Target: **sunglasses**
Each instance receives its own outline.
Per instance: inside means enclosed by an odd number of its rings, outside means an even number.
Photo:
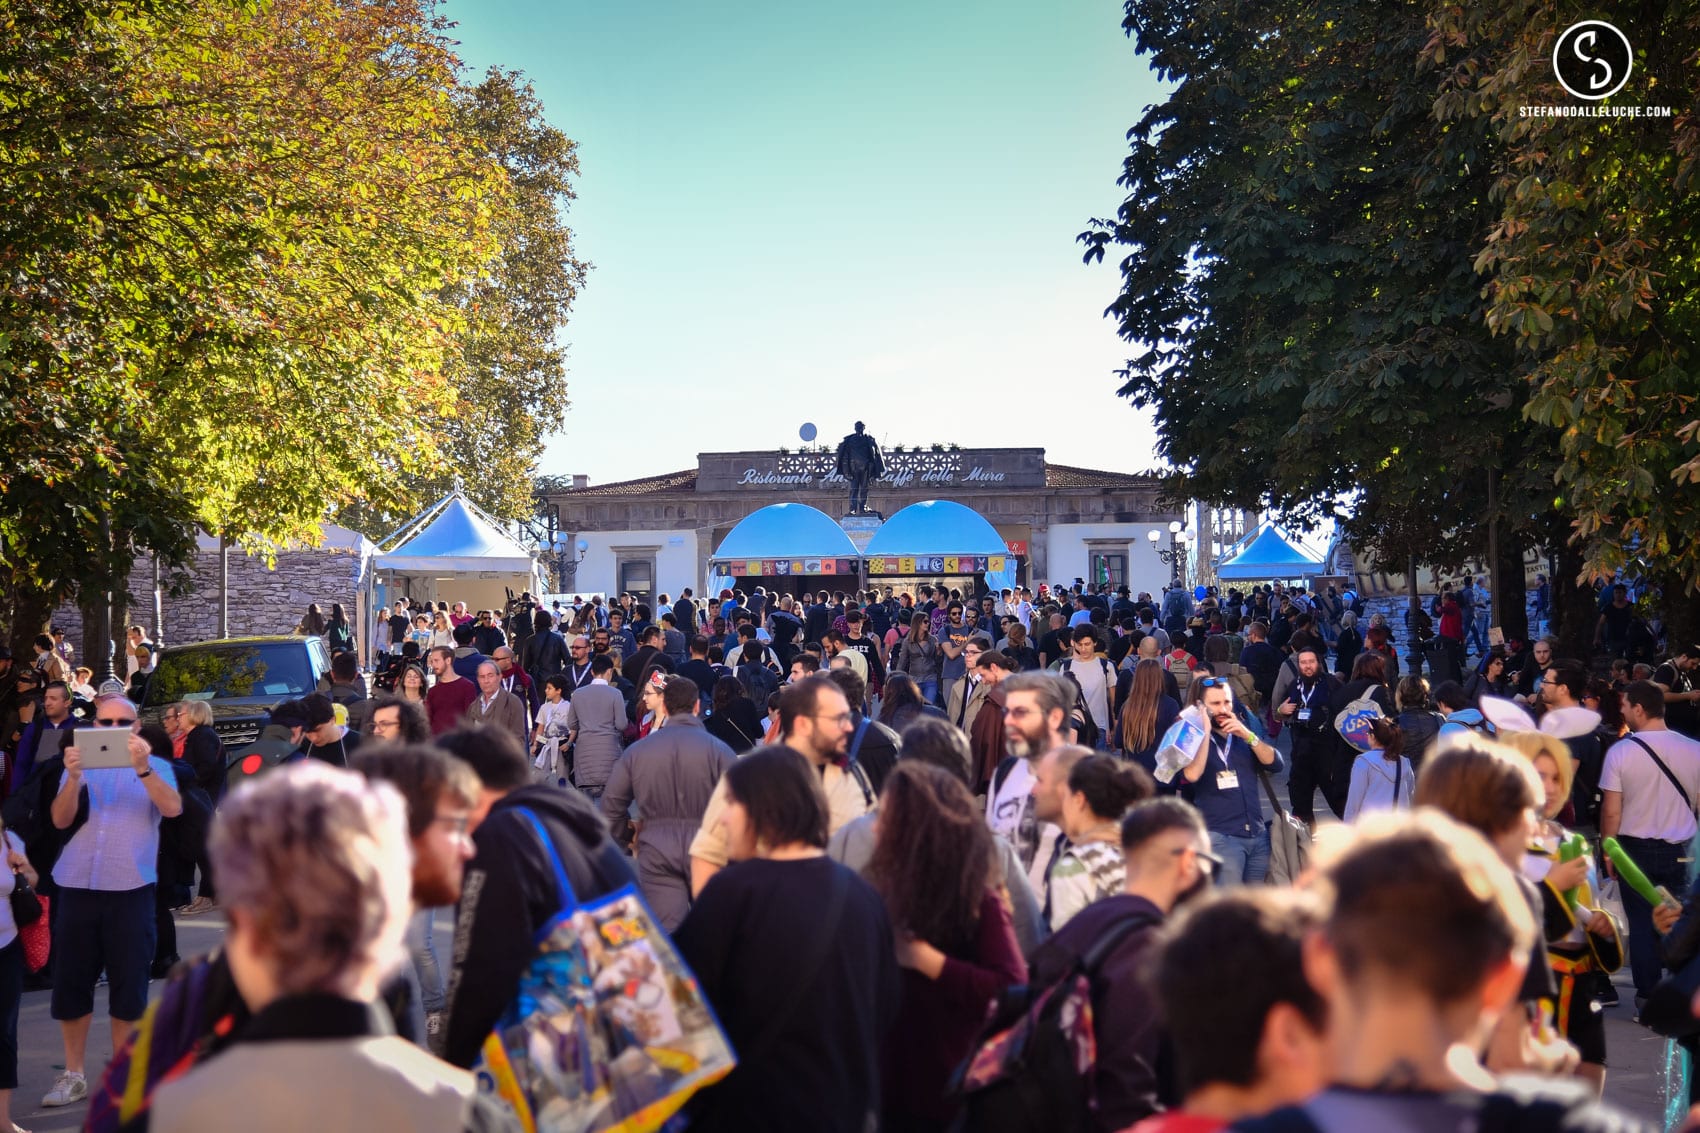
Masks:
[[[1228,680],[1224,678],[1212,677],[1202,679],[1198,683],[1200,688],[1206,689],[1215,688],[1230,688],[1230,684]]]
[[[97,725],[106,727],[127,726],[135,725],[136,717],[118,718],[97,717],[95,721]]]
[[[1180,856],[1190,850],[1200,858],[1219,868],[1225,864],[1224,859],[1211,851],[1201,850],[1196,847],[1182,847],[1170,850],[1171,856]]]

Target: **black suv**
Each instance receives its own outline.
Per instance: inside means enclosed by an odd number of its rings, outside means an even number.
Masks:
[[[166,706],[187,699],[206,700],[212,709],[215,727],[227,749],[243,746],[256,740],[270,710],[284,700],[298,698],[316,690],[331,668],[328,650],[321,638],[287,635],[219,639],[164,649],[149,679],[141,708],[144,721],[158,721]]]

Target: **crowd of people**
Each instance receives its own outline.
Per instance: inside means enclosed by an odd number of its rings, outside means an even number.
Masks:
[[[634,887],[695,981],[736,1056],[736,1068],[691,1096],[680,1119],[693,1129],[1459,1130],[1638,1128],[1599,1102],[1609,1064],[1601,1015],[1614,967],[1630,964],[1638,998],[1655,994],[1699,915],[1688,874],[1700,764],[1685,684],[1700,648],[1679,649],[1650,675],[1594,673],[1540,641],[1526,655],[1486,648],[1473,687],[1400,674],[1387,625],[1278,591],[1148,597],[1086,586],[976,595],[923,586],[913,594],[722,594],[489,611],[393,608],[382,662],[367,681],[347,642],[320,691],[276,706],[259,741],[226,757],[197,700],[146,726],[121,691],[97,692],[88,720],[133,729],[127,766],[86,768],[73,741],[7,807],[7,854],[16,874],[54,895],[53,1016],[64,1030],[65,1070],[43,1104],[90,1102],[89,1129],[226,1129],[237,1106],[254,1129],[517,1128],[474,1074],[556,915]],[[0,1103],[16,1085],[16,1014],[24,974],[14,928],[0,958]],[[218,951],[181,961],[168,941],[173,911],[222,911],[230,927]],[[1626,927],[1603,908],[1599,889],[1616,868],[1594,839],[1609,837],[1671,901],[1622,887]],[[86,1060],[94,983],[106,972],[115,1058],[102,1074]],[[30,728],[58,727],[73,696],[58,684]],[[1203,721],[1203,741],[1174,762],[1182,716]],[[432,910],[453,908],[453,951],[439,955]],[[1358,710],[1371,717],[1358,740],[1339,721]],[[1291,768],[1285,808],[1271,778]],[[1338,824],[1315,813],[1317,789]]]

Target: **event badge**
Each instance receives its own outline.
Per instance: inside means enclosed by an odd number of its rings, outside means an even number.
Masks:
[[[1296,714],[1297,721],[1302,723],[1310,721],[1311,713],[1311,709],[1307,707],[1300,707]]]
[[[1217,790],[1224,792],[1238,790],[1239,786],[1239,780],[1236,772],[1232,770],[1225,770],[1218,773],[1216,777]]]

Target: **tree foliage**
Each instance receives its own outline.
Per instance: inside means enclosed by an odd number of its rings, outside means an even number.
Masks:
[[[1370,540],[1384,563],[1403,567],[1407,555],[1450,564],[1478,551],[1488,471],[1510,468],[1513,499],[1529,459],[1521,446],[1511,462],[1492,438],[1518,434],[1511,350],[1488,334],[1472,260],[1475,239],[1489,224],[1490,151],[1485,129],[1441,131],[1431,117],[1433,79],[1413,66],[1428,33],[1417,5],[1279,2],[1252,7],[1206,0],[1177,4],[1132,0],[1125,25],[1173,91],[1134,126],[1121,180],[1130,192],[1116,219],[1083,234],[1090,258],[1121,247],[1124,290],[1109,312],[1143,352],[1127,364],[1122,394],[1157,409],[1162,452],[1176,468],[1174,494],[1278,512],[1306,525],[1337,516]]]
[[[1483,553],[1483,524],[1492,517],[1511,539],[1548,545],[1562,515],[1592,568],[1615,566],[1634,552],[1682,562],[1685,581],[1700,577],[1700,506],[1690,484],[1699,471],[1693,361],[1693,183],[1696,16],[1671,12],[1662,26],[1637,29],[1638,65],[1679,108],[1678,121],[1618,127],[1580,119],[1519,119],[1517,104],[1567,102],[1550,76],[1551,40],[1567,22],[1544,4],[1332,3],[1128,0],[1124,27],[1172,90],[1133,126],[1121,181],[1129,193],[1117,216],[1082,234],[1089,259],[1117,249],[1125,287],[1109,313],[1138,352],[1123,372],[1122,394],[1155,410],[1174,495],[1274,510],[1304,523],[1336,514],[1389,565],[1409,555],[1440,565]],[[1497,477],[1498,507],[1490,513],[1486,481]]]
[[[506,71],[467,87],[432,0],[94,0],[19,0],[0,22],[0,177],[10,207],[0,212],[0,439],[12,459],[0,474],[0,568],[14,604],[31,612],[88,588],[111,588],[138,548],[182,557],[197,525],[257,548],[313,537],[329,511],[362,508],[371,516],[408,511],[450,471],[473,466],[490,499],[527,498],[541,429],[492,425],[510,395],[558,416],[565,399],[562,359],[552,340],[582,279],[561,214],[575,167],[571,141],[545,124],[530,88]],[[34,632],[21,612],[13,633]]]
[[[1700,179],[1700,10],[1682,5],[1643,7],[1626,27],[1636,53],[1629,83],[1607,106],[1670,106],[1675,117],[1589,118],[1525,116],[1520,107],[1573,104],[1550,70],[1554,40],[1568,21],[1554,18],[1549,5],[1522,2],[1436,7],[1424,58],[1440,75],[1435,116],[1448,127],[1489,128],[1503,156],[1494,169],[1495,222],[1478,246],[1474,265],[1487,276],[1487,325],[1516,344],[1529,389],[1526,416],[1558,439],[1557,495],[1590,567],[1604,571],[1628,564],[1690,589],[1700,583],[1700,363],[1695,352],[1700,325]]]

